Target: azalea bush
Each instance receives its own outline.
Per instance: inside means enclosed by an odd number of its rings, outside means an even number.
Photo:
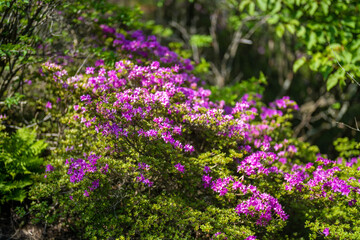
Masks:
[[[46,110],[53,114],[61,110],[60,123],[65,125],[65,137],[48,162],[49,166],[46,176],[38,176],[37,183],[32,189],[32,213],[35,222],[45,223],[49,226],[60,224],[86,238],[152,239],[156,238],[185,239],[315,239],[319,238],[338,239],[358,239],[360,178],[357,145],[353,144],[353,148],[339,147],[342,158],[330,159],[319,152],[318,148],[292,137],[291,123],[292,113],[298,110],[298,105],[287,96],[265,105],[260,94],[245,94],[231,106],[230,101],[210,101],[211,91],[204,88],[198,78],[193,75],[193,67],[189,59],[184,59],[160,44],[154,36],[147,36],[140,31],[119,31],[107,25],[100,25],[118,61],[106,62],[100,59],[77,74],[69,74],[65,67],[49,61],[43,65],[44,78],[61,100],[55,108],[49,101]]]

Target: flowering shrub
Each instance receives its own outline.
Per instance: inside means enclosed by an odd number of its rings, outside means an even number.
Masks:
[[[211,92],[199,86],[197,78],[191,74],[191,64],[159,44],[154,37],[146,37],[139,30],[125,35],[116,33],[115,29],[103,25],[104,34],[115,35],[113,45],[121,58],[111,67],[100,60],[80,74],[71,76],[59,65],[48,63],[43,66],[44,71],[58,88],[67,110],[61,121],[68,124],[67,139],[63,141],[64,147],[52,162],[56,170],[47,173],[47,178],[33,188],[34,204],[33,208],[37,220],[50,222],[61,221],[69,223],[87,238],[97,236],[103,238],[158,238],[181,239],[190,238],[211,239],[296,239],[303,237],[314,239],[320,236],[330,239],[358,239],[358,201],[360,190],[358,156],[349,156],[349,160],[341,159],[331,160],[319,153],[317,148],[291,137],[290,114],[299,108],[288,96],[267,105],[261,102],[261,95],[245,95],[233,106],[226,106],[221,102],[213,102],[209,100]],[[57,111],[52,106],[48,103],[48,111]]]

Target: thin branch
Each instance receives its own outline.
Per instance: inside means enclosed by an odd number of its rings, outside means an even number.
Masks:
[[[349,125],[342,122],[337,122],[336,120],[336,123],[347,127],[353,130],[360,132],[360,130],[357,123],[356,119],[355,117],[356,128],[353,127]]]
[[[210,64],[212,71],[215,75],[216,82],[214,83],[218,86],[222,85],[220,83],[224,82],[223,77],[220,72],[216,65],[215,64],[211,62]]]
[[[81,65],[78,69],[76,73],[74,74],[77,75],[78,74],[84,65],[87,61],[90,56],[89,54],[85,59]],[[90,55],[93,56],[93,55],[94,54]]]
[[[231,55],[232,52],[233,54],[233,50],[236,46],[236,50],[239,43],[240,43],[241,37],[241,30],[245,23],[249,21],[257,19],[257,17],[248,17],[244,19],[243,18],[241,26],[236,30],[234,34],[230,44],[227,49],[226,53],[224,55],[222,62],[222,64],[226,63],[226,62]]]
[[[172,21],[171,23],[170,21],[170,26],[171,26],[177,29],[182,35],[187,42],[190,40],[190,37],[186,29],[178,23],[174,21]]]
[[[51,21],[49,31],[50,29],[50,34],[53,36],[59,36],[57,37],[62,36],[61,34],[57,34],[53,33],[52,26],[53,28],[53,21]]]
[[[246,39],[250,38],[258,28],[266,22],[266,20],[271,16],[266,16],[264,17],[260,20],[260,21],[256,23],[254,27],[252,27],[244,37]]]
[[[26,128],[30,128],[34,126],[39,125],[41,123],[46,121],[51,118],[51,114],[47,114],[49,115],[45,116],[45,118],[38,122],[28,125],[24,127],[21,127],[13,125],[5,125],[5,126],[16,129]]]
[[[224,79],[226,79],[230,73],[231,71],[233,61],[240,43],[248,44],[252,44],[252,40],[247,39],[252,36],[255,31],[263,24],[265,23],[269,16],[265,16],[250,29],[245,36],[244,38],[242,35],[242,29],[245,23],[249,21],[257,19],[256,17],[252,17],[246,18],[243,20],[241,25],[235,32],[231,41],[231,42],[226,51],[221,62],[221,75],[222,73]]]
[[[196,62],[200,62],[200,57],[198,49],[196,45],[190,43],[190,40],[191,39],[190,35],[186,29],[178,23],[174,21],[172,21],[171,23],[170,21],[170,26],[171,26],[177,29],[182,35],[185,40],[189,43],[193,53],[193,57],[195,61]]]
[[[211,15],[210,18],[211,25],[209,31],[213,41],[213,47],[215,55],[215,60],[219,60],[220,58],[220,50],[218,40],[217,41],[216,27],[218,19],[218,15],[219,13],[217,11]]]
[[[236,44],[232,50],[230,57],[226,65],[227,65],[226,73],[229,74],[230,74],[232,66],[238,47],[240,43],[247,44],[252,44],[252,41],[248,39],[255,33],[255,32],[258,28],[264,24],[269,17],[270,16],[265,16],[259,21],[247,32],[245,36],[238,39],[235,43]]]

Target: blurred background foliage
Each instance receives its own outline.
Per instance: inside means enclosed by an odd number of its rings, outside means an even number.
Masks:
[[[264,96],[266,102],[288,95],[302,106],[299,113],[294,118],[294,136],[319,146],[322,152],[332,152],[331,143],[338,137],[348,136],[359,140],[359,132],[344,125],[356,128],[360,115],[359,94],[360,64],[359,43],[360,5],[358,1],[326,0],[322,1],[290,0],[146,0],[130,1],[112,0],[112,2],[124,6],[139,6],[150,23],[162,28],[167,38],[174,50],[182,48],[183,54],[190,56],[198,65],[197,70],[208,74],[206,81],[212,90],[221,89],[212,96],[219,100],[223,99],[229,104],[246,92],[245,87],[252,93],[255,84],[246,85],[247,80],[262,73],[266,77],[267,85],[260,81],[255,83],[265,87]]]

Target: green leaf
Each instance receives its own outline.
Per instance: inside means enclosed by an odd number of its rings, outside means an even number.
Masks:
[[[275,24],[279,22],[279,18],[280,19],[278,14],[277,14],[270,16],[268,20],[267,19],[268,24]]]
[[[20,100],[24,97],[25,97],[24,95],[17,93],[15,93],[15,95],[11,97],[6,98],[4,102],[5,102],[5,105],[9,108],[13,105],[18,105]]]
[[[299,26],[301,27],[297,30],[296,35],[301,38],[301,37],[305,36],[306,32],[306,28],[303,26]]]
[[[300,58],[295,61],[293,67],[293,72],[296,73],[301,66],[306,62],[306,57],[304,56]]]
[[[331,90],[331,89],[337,85],[339,79],[337,75],[338,74],[331,74],[328,79],[326,83],[327,91]]]
[[[212,41],[212,40],[211,36],[207,35],[192,35],[190,39],[190,44],[199,47],[207,47],[211,45]]]
[[[281,9],[282,4],[280,3],[283,1],[275,1],[275,5],[272,11],[271,10],[271,14],[274,14],[280,11]]]
[[[312,3],[311,1],[310,8],[309,12],[310,16],[313,16],[315,13],[318,7],[318,3],[314,1]]]
[[[262,11],[266,11],[267,9],[267,0],[257,0],[257,4]]]
[[[339,102],[337,102],[331,105],[332,108],[337,110],[340,109],[341,105]]]
[[[316,33],[312,31],[309,36],[308,42],[307,44],[307,48],[310,50],[316,43],[316,37],[317,39]]]
[[[253,2],[252,1],[249,5],[249,13],[251,16],[255,14],[255,3]]]
[[[326,3],[322,1],[321,0],[320,4],[323,11],[325,15],[328,15],[329,11],[329,5]]]
[[[286,24],[286,29],[292,34],[294,34],[296,30],[294,25],[290,24]]]
[[[278,24],[276,28],[275,29],[276,35],[280,38],[283,36],[285,29],[283,24]]]
[[[250,2],[251,1],[245,0],[243,1],[241,1],[239,5],[239,11],[242,12],[243,12],[245,8]]]
[[[351,63],[352,59],[352,54],[348,51],[343,51],[341,55],[342,58],[344,59],[345,63]]]

